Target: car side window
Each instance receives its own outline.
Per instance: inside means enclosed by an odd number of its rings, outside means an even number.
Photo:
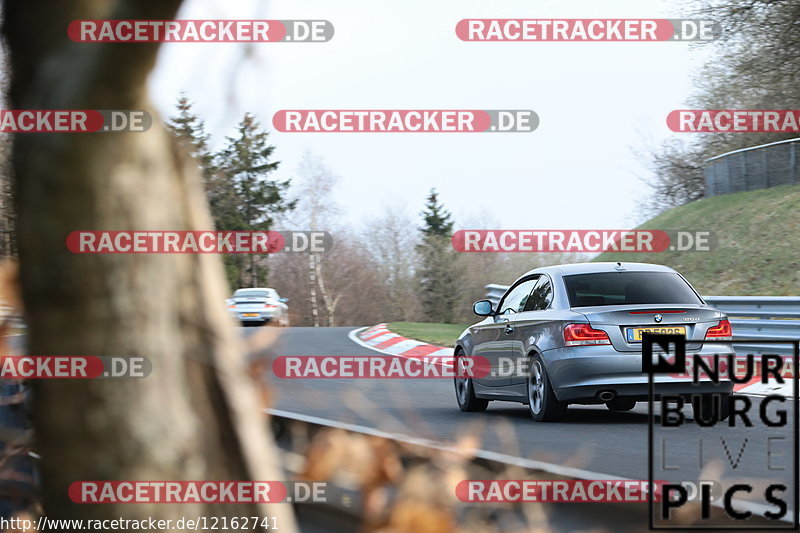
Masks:
[[[521,283],[514,288],[506,295],[501,303],[500,310],[500,314],[515,313],[522,312],[526,305],[532,290],[536,284],[538,278],[539,277],[527,280]]]
[[[553,292],[552,285],[549,279],[546,275],[542,275],[539,279],[532,291],[530,296],[527,301],[523,311],[528,311],[543,310],[548,308],[552,302],[553,298]]]

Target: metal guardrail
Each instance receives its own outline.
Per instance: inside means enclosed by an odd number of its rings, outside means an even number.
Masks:
[[[733,151],[706,160],[704,171],[706,186],[705,196],[708,197],[731,193],[761,189],[783,185],[796,184],[800,183],[800,166],[798,162],[798,149],[800,145],[800,139],[796,138]]]
[[[735,340],[800,340],[800,297],[793,296],[783,297],[749,296],[708,296],[703,298],[711,305],[718,308],[727,314],[731,323]],[[791,345],[768,345],[746,342],[735,345],[737,352],[758,354],[767,353],[786,355],[792,355],[793,349]]]
[[[498,304],[500,299],[510,286],[499,285],[495,284],[490,284],[485,286],[486,292],[486,298],[490,300],[494,306]]]
[[[757,355],[765,353],[792,355],[792,345],[769,345],[759,344],[757,340],[800,340],[800,297],[796,296],[777,297],[761,296],[704,296],[706,302],[726,313],[730,319],[735,340],[751,340],[756,342],[744,342],[734,346],[739,353],[753,353]],[[486,286],[486,297],[496,305],[509,286],[491,284]]]

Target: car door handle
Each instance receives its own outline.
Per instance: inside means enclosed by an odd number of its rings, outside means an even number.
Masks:
[[[514,326],[509,324],[505,326],[505,332],[506,334],[510,334],[514,332],[515,329]]]

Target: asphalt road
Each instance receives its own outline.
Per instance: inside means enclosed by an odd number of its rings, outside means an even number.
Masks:
[[[314,416],[336,423],[358,424],[403,437],[424,438],[446,445],[456,444],[466,438],[483,450],[508,456],[584,470],[582,477],[600,479],[611,477],[648,479],[648,446],[647,403],[639,404],[635,410],[627,413],[612,413],[603,406],[571,406],[564,422],[542,424],[531,421],[525,405],[493,401],[485,413],[462,413],[457,406],[451,379],[281,379],[268,372],[265,378],[273,387],[274,408],[302,415]],[[754,416],[756,428],[729,427],[699,428],[693,424],[667,430],[656,429],[656,479],[679,481],[725,478],[727,486],[731,479],[768,482],[784,482],[791,488],[782,497],[793,508],[792,480],[793,430],[798,420],[787,406],[789,423],[783,428],[766,428]],[[241,328],[243,336],[281,334],[267,350],[250,355],[269,359],[279,355],[312,355],[345,356],[382,354],[354,342],[348,336],[353,328],[254,328]],[[314,512],[301,514],[302,531],[352,530],[344,518]],[[761,494],[752,500],[764,510],[775,510],[774,506],[765,503]],[[7,339],[20,350],[24,345],[24,336]],[[768,438],[784,438],[772,441],[772,457],[767,454]],[[662,454],[660,437],[664,437],[666,452]],[[600,506],[605,518],[609,508]],[[679,467],[667,472],[662,466]],[[754,399],[754,408],[758,408],[760,400]],[[703,464],[697,465],[701,453]],[[691,418],[688,408],[684,413]]]
[[[648,444],[647,403],[640,403],[632,412],[614,413],[601,406],[571,406],[564,421],[559,423],[534,423],[522,403],[492,402],[485,413],[463,413],[457,408],[451,379],[280,379],[270,375],[269,380],[276,392],[275,408],[336,421],[362,425],[405,436],[426,438],[446,444],[456,443],[467,436],[477,437],[481,449],[513,456],[582,469],[590,472],[634,479],[648,479]],[[791,488],[792,431],[792,412],[789,408],[789,424],[784,428],[764,428],[755,413],[755,428],[721,426],[701,428],[694,424],[655,431],[656,479],[679,480],[716,479],[720,476],[789,481]],[[353,328],[287,328],[274,346],[273,355],[374,355],[378,353],[353,342],[347,335]],[[772,440],[772,458],[767,457],[768,437],[785,437],[786,441]],[[253,334],[252,328],[242,328],[245,335]],[[786,468],[782,470],[768,470],[769,466]],[[661,465],[679,469],[666,471]],[[690,409],[684,411],[691,420]],[[701,445],[703,460],[699,461]]]

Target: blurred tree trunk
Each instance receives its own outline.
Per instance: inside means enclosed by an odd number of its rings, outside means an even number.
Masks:
[[[211,255],[71,255],[65,248],[65,236],[72,230],[190,230],[213,228],[197,166],[182,155],[158,120],[147,133],[33,134],[16,136],[12,158],[17,188],[18,234],[22,291],[27,314],[30,354],[135,355],[151,359],[153,374],[140,380],[43,380],[36,383],[34,419],[38,451],[42,456],[44,510],[51,518],[164,518],[208,516],[277,516],[281,531],[295,531],[290,505],[76,505],[69,502],[66,489],[76,480],[281,480],[277,456],[252,383],[246,377],[237,337],[225,314],[223,271],[219,257]],[[75,0],[7,0],[3,6],[3,21],[12,70],[10,98],[12,108],[49,109],[151,109],[146,92],[146,80],[156,60],[158,44],[81,44],[68,41],[67,26],[74,19],[173,19],[182,0],[139,1]]]

